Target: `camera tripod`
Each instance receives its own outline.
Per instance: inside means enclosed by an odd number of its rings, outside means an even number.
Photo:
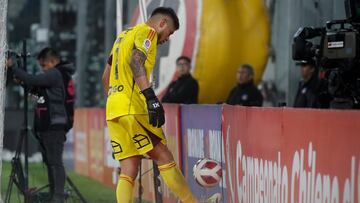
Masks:
[[[24,197],[24,202],[37,202],[42,203],[42,196],[46,196],[46,198],[50,197],[43,194],[46,194],[41,192],[50,185],[46,185],[38,189],[29,189],[26,178],[29,171],[23,169],[20,158],[21,153],[23,144],[27,144],[25,142],[28,130],[23,129],[20,136],[19,140],[17,144],[16,151],[15,155],[12,160],[11,163],[12,168],[9,181],[6,195],[5,199],[5,203],[9,203],[10,201],[12,189],[13,184],[15,184],[21,193]],[[66,176],[66,182],[68,186],[66,191],[64,191],[66,199],[71,199],[74,201],[66,201],[69,202],[80,202],[84,203],[88,202],[85,199],[68,176]],[[73,197],[71,193],[74,190],[76,197]],[[25,154],[25,160],[28,158]]]
[[[39,197],[40,192],[49,185],[34,190],[29,188],[28,181],[28,140],[29,133],[28,122],[28,102],[27,98],[28,94],[28,87],[25,85],[23,85],[24,91],[24,122],[16,148],[15,156],[13,158],[11,162],[12,169],[10,175],[8,186],[5,198],[5,203],[9,203],[11,196],[12,188],[15,183],[20,192],[24,197],[24,203],[37,202],[41,203],[43,201]],[[84,198],[71,180],[67,175],[66,177],[66,181],[71,191],[74,191],[77,198],[74,202],[80,202],[84,203],[88,202]],[[31,55],[29,55],[26,50],[26,42],[24,39],[23,44],[23,49],[21,54],[16,54],[17,59],[22,58],[22,67],[26,72],[27,57]],[[24,148],[24,169],[23,167],[20,158],[22,150]],[[66,193],[64,191],[66,200],[73,196],[70,192]]]

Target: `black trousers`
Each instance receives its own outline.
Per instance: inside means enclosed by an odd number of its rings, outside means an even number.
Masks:
[[[40,144],[43,150],[42,149],[43,160],[47,166],[48,172],[48,176],[49,184],[50,188],[51,202],[64,202],[64,188],[66,175],[65,174],[65,170],[63,164],[62,157],[66,133],[64,130],[49,130],[51,131],[41,132],[38,133],[40,141]]]

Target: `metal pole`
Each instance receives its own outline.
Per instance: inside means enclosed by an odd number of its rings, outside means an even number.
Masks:
[[[86,24],[87,16],[87,10],[88,0],[82,0],[78,2],[77,25],[76,58],[76,66],[77,70],[76,79],[77,80],[76,91],[77,98],[76,105],[79,106],[84,106],[84,99],[85,101],[84,95],[86,83],[87,83],[86,78],[86,67],[85,67],[87,59],[87,55],[88,55],[86,39],[87,37],[87,22]]]
[[[116,0],[116,26],[117,36],[122,32],[123,22],[122,15],[123,15],[122,11],[123,7],[123,0]]]
[[[40,18],[41,16],[40,22],[41,28],[44,28],[49,29],[50,25],[51,18],[50,11],[50,2],[47,0],[41,0],[41,10],[40,15],[41,13]]]
[[[139,182],[138,195],[138,202],[141,203],[142,203],[143,185],[142,187],[142,159],[140,160],[139,171],[139,179],[138,184]]]
[[[153,163],[153,170],[154,176],[153,178],[154,182],[155,202],[157,203],[161,203],[163,202],[162,199],[161,185],[160,174],[158,167],[155,162],[154,160]]]
[[[24,135],[24,157],[25,161],[24,172],[24,178],[25,182],[24,187],[24,199],[25,203],[29,201],[28,188],[28,114],[28,102],[27,98],[28,94],[28,89],[27,85],[24,85],[24,127],[23,131]],[[23,67],[24,71],[27,71],[27,55],[26,40],[24,40],[23,43],[23,49],[22,53],[23,61]]]
[[[112,18],[116,17],[116,9],[113,5],[117,2],[114,0],[106,0],[105,3],[105,51],[105,63],[107,60],[107,56],[109,56],[113,43],[115,40],[116,36],[114,24],[114,19]]]
[[[145,0],[139,0],[139,6],[140,14],[142,22],[146,22],[147,20],[147,9]]]

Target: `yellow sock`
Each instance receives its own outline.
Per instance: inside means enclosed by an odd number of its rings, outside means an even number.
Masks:
[[[190,190],[187,183],[185,179],[175,162],[171,162],[171,163],[158,166],[160,173],[161,176],[165,183],[168,187],[175,195],[179,197],[180,200],[184,203],[196,203],[197,201],[196,199]]]
[[[132,203],[133,201],[133,192],[134,180],[130,177],[123,174],[120,174],[119,179],[117,185],[116,192],[117,202],[120,203]]]

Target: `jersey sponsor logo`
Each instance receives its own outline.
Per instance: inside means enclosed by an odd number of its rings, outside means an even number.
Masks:
[[[150,144],[150,141],[148,137],[144,135],[138,134],[136,135],[132,138],[134,142],[134,143],[137,147],[137,149],[140,149]]]
[[[148,50],[149,49],[151,45],[151,41],[149,39],[145,39],[143,43],[143,47],[147,52]]]
[[[108,95],[109,96],[114,93],[118,93],[123,91],[124,90],[124,86],[122,85],[117,85],[113,86],[109,86]]]
[[[120,144],[121,143],[119,143],[115,141],[111,140],[111,144],[113,151],[113,155],[123,152],[123,150]]]

